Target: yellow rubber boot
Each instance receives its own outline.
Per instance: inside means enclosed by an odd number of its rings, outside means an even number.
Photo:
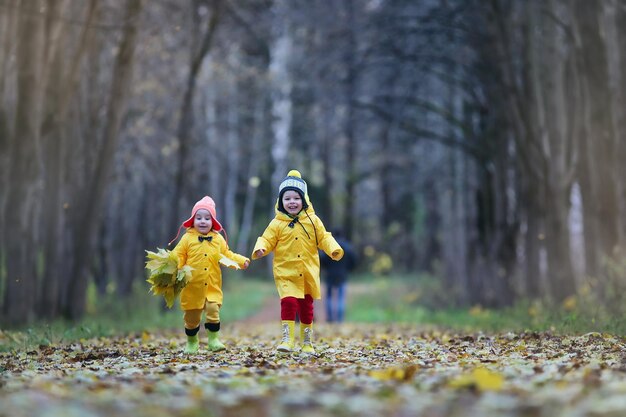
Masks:
[[[307,354],[315,354],[315,350],[312,343],[313,337],[313,331],[312,324],[304,324],[300,323],[300,340],[302,344],[302,348],[301,352]]]
[[[282,338],[281,342],[278,346],[276,351],[283,352],[291,352],[294,348],[294,331],[295,321],[289,320],[284,320],[280,323],[282,323]]]

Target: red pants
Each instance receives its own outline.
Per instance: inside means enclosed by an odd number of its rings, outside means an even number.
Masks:
[[[303,299],[292,297],[285,297],[281,299],[281,320],[289,320],[294,321],[296,317],[296,313],[298,313],[301,324],[312,324],[314,313],[314,307],[312,295],[307,294]]]

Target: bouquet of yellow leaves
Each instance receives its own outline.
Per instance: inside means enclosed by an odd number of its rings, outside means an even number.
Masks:
[[[146,281],[151,284],[150,291],[155,295],[162,295],[167,303],[168,309],[172,307],[176,298],[187,284],[191,276],[192,267],[186,265],[179,269],[177,256],[173,253],[165,249],[157,248],[158,252],[146,251],[147,255],[146,268],[149,272],[149,277]]]

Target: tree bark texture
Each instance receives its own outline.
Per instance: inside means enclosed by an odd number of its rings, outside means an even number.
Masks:
[[[6,251],[6,283],[3,308],[3,320],[14,324],[31,322],[34,318],[36,295],[37,295],[36,252],[37,229],[35,220],[39,214],[40,205],[38,177],[40,169],[41,155],[38,125],[41,118],[40,91],[42,84],[41,69],[43,46],[43,30],[41,20],[31,14],[22,13],[19,18],[18,27],[19,42],[17,50],[17,100],[13,133],[10,144],[10,154],[8,178],[5,206],[3,245]],[[37,10],[42,5],[39,0],[22,1],[22,7]]]
[[[83,315],[86,305],[86,292],[90,269],[93,265],[92,259],[97,228],[97,223],[94,219],[99,219],[108,183],[113,158],[119,139],[119,131],[126,106],[128,88],[132,78],[133,63],[138,27],[138,21],[143,5],[143,0],[128,0],[126,14],[126,23],[113,70],[113,77],[111,91],[107,108],[107,122],[104,133],[103,142],[103,147],[96,165],[93,181],[87,189],[84,198],[80,216],[77,220],[79,225],[74,241],[74,263],[72,269],[71,279],[67,291],[69,296],[63,310],[68,318],[77,319]]]

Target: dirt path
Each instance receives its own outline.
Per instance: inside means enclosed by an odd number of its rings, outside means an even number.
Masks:
[[[246,324],[261,324],[278,322],[280,319],[280,301],[278,295],[274,294],[267,298],[258,312],[252,316],[242,320],[239,322]],[[315,322],[322,323],[326,322],[325,300],[326,288],[324,284],[322,286],[322,299],[314,301],[314,310]],[[346,295],[347,299],[347,308],[349,308],[351,300],[356,296],[371,291],[370,285],[361,283],[353,283],[348,286]]]

